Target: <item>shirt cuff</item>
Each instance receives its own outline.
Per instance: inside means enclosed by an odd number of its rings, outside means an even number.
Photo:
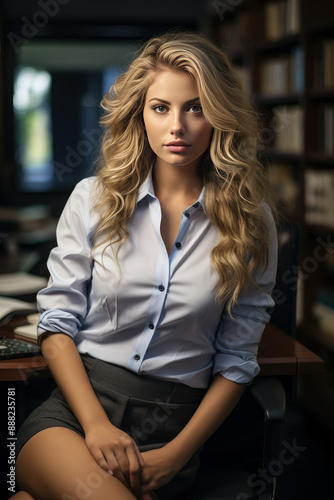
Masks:
[[[228,380],[241,384],[251,384],[256,375],[260,372],[260,369],[256,359],[252,358],[245,360],[237,356],[230,354],[217,354],[215,361],[215,366],[213,372],[214,375],[218,373]]]
[[[63,333],[68,335],[73,338],[74,338],[77,333],[81,323],[76,317],[71,314],[61,310],[49,310],[42,313],[39,319],[37,330],[37,336],[38,338],[46,332]]]

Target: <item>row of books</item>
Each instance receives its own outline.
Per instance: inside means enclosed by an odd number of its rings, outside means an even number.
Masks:
[[[264,17],[265,35],[268,40],[275,40],[290,35],[296,34],[300,32],[301,18],[301,4],[300,0],[273,0],[264,4]]]
[[[262,62],[260,69],[260,93],[266,95],[278,95],[290,93],[299,93],[303,91],[304,85],[304,63],[303,50],[299,47],[295,47],[290,53],[267,59]]]
[[[317,170],[307,169],[305,172],[305,222],[312,225],[314,224],[334,229],[334,171],[326,170]]]
[[[301,154],[304,149],[304,111],[302,107],[298,105],[284,105],[282,106],[277,106],[273,108],[273,114],[269,126],[273,136],[272,146],[275,151],[280,153],[295,154]]]
[[[273,41],[286,36],[296,34],[300,32],[300,0],[273,0],[265,3],[264,8],[264,16],[260,18],[260,24],[262,24],[255,37],[252,32],[252,39],[257,37],[261,40],[266,40]],[[250,41],[251,30],[254,30],[254,23],[252,19],[252,12],[240,10],[239,15],[230,19],[226,19],[222,9],[219,8],[218,2],[213,2],[213,7],[221,19],[218,36],[220,44],[225,51],[231,56],[240,53]],[[254,13],[258,18],[258,13]]]
[[[317,322],[318,326],[322,331],[332,335],[334,334],[334,294],[332,291],[325,289],[318,289],[316,296],[316,300],[314,304],[312,309],[313,315]]]
[[[334,104],[327,104],[320,107],[320,125],[319,129],[320,133],[319,142],[320,150],[327,155],[334,155]],[[334,74],[334,68],[333,71]]]
[[[314,80],[317,88],[327,90],[333,90],[334,88],[334,38],[329,38],[322,40],[321,39],[317,65],[316,63],[315,68],[315,76]]]

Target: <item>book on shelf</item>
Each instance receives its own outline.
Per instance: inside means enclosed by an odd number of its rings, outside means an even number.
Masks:
[[[328,227],[334,230],[334,171],[326,170],[307,169],[305,172],[305,222],[312,225],[314,224]]]
[[[272,0],[264,4],[264,27],[266,40],[276,40],[285,36],[296,34],[300,32],[300,27],[301,9],[300,0]]]
[[[320,42],[319,54],[314,68],[315,70],[314,80],[317,87],[321,90],[334,90],[334,37],[332,38],[326,38]]]
[[[35,314],[37,312],[36,305],[10,297],[6,297],[0,296],[0,325],[6,324],[8,322],[15,316],[26,316],[31,314]]]
[[[289,154],[302,154],[304,147],[304,111],[301,105],[285,105],[283,106],[277,106],[273,108],[273,117],[270,126],[274,134],[273,148],[278,152]]]
[[[319,130],[320,134],[319,143],[321,151],[325,154],[330,156],[334,154],[334,104],[326,104],[321,106],[319,110],[320,114],[320,123]],[[334,72],[334,66],[333,68],[333,74]]]
[[[303,50],[299,47],[295,47],[290,53],[265,59],[260,66],[260,93],[266,96],[274,96],[288,94],[294,94],[303,92],[303,77],[304,73],[303,66]]]

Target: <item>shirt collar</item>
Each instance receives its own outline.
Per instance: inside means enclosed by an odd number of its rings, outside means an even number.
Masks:
[[[152,167],[147,177],[144,181],[139,188],[137,196],[137,203],[139,202],[147,196],[151,196],[151,197],[155,198],[153,183],[152,176]]]
[[[137,196],[137,204],[147,196],[151,196],[152,198],[156,198],[154,191],[153,181],[152,177],[152,173],[153,167],[152,167],[147,177],[144,181],[139,188]],[[205,205],[205,186],[203,186],[203,187],[197,201],[192,205],[199,203],[203,209]]]

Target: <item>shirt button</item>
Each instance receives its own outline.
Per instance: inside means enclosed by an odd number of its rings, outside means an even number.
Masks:
[[[138,354],[137,353],[134,357],[134,358],[136,361],[140,360],[140,355]]]
[[[184,215],[187,219],[188,218],[190,217],[190,214],[187,212],[185,212]]]
[[[166,289],[165,288],[163,285],[159,285],[158,289],[160,289],[158,290],[162,292]]]
[[[151,329],[154,329],[154,325],[155,324],[151,323],[147,326]]]
[[[175,248],[179,248],[177,249],[181,248],[181,243],[180,242],[176,242],[175,246],[177,247]]]
[[[201,203],[197,202],[194,204],[193,205],[194,208],[198,208],[200,204]]]

